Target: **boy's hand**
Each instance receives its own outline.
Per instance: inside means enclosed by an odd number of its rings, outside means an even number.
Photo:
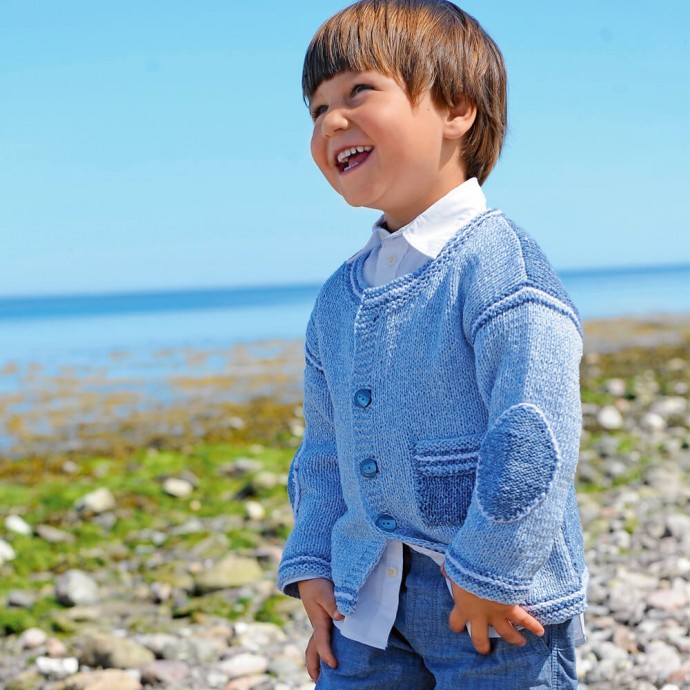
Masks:
[[[333,591],[333,584],[330,580],[322,578],[299,581],[298,586],[301,599],[314,631],[308,643],[306,651],[306,664],[308,672],[313,681],[317,681],[320,671],[320,659],[332,668],[337,668],[337,663],[330,646],[332,620],[343,620],[344,616],[337,609]]]
[[[463,589],[450,580],[442,567],[442,572],[451,584],[454,602],[454,606],[449,617],[449,625],[454,632],[462,632],[469,622],[471,629],[471,640],[476,650],[482,654],[489,654],[491,650],[488,632],[491,625],[508,643],[520,646],[526,644],[525,638],[515,629],[514,625],[518,625],[540,636],[544,634],[544,628],[539,622],[518,605],[506,604],[481,598]]]

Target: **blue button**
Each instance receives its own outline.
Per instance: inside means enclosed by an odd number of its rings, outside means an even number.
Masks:
[[[370,478],[375,476],[378,472],[378,467],[376,461],[372,459],[363,460],[360,464],[360,473],[365,477]]]
[[[379,528],[385,531],[391,531],[396,530],[397,524],[396,520],[392,517],[388,515],[382,515],[377,518],[376,524]]]
[[[370,404],[372,399],[371,390],[363,388],[357,391],[354,396],[354,402],[357,407],[364,408],[368,407]]]

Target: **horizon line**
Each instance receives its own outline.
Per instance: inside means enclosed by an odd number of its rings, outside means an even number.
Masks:
[[[74,299],[89,298],[108,298],[141,295],[151,296],[160,295],[169,295],[177,293],[210,293],[217,292],[285,289],[290,290],[311,289],[318,288],[326,279],[312,282],[266,283],[204,286],[183,286],[149,287],[122,289],[99,289],[94,291],[0,294],[0,301],[21,301]],[[658,271],[679,271],[690,270],[690,261],[681,263],[657,264],[641,264],[601,267],[555,269],[559,277],[575,277],[600,275],[646,273]]]

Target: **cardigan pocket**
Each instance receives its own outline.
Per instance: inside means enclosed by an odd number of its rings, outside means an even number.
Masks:
[[[421,440],[414,445],[413,452],[416,496],[419,510],[427,526],[459,526],[464,522],[474,489],[479,453],[482,435],[474,435],[444,439]]]

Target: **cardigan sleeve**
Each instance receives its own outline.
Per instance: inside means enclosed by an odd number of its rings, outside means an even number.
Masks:
[[[290,596],[299,596],[296,583],[301,580],[324,577],[331,580],[331,534],[334,523],[346,511],[340,483],[331,399],[318,351],[313,314],[308,326],[305,350],[306,362],[304,377],[304,405],[305,431],[300,445],[290,467],[288,478],[288,492],[293,511],[295,523],[284,550],[277,577],[277,587]]]
[[[475,487],[466,519],[447,551],[445,565],[449,577],[460,586],[480,597],[507,603],[523,603],[535,575],[548,558],[561,527],[578,457],[581,416],[579,385],[579,362],[583,353],[579,318],[572,304],[534,286],[523,284],[488,307],[473,320],[470,336],[473,344],[478,385],[488,411],[488,428],[480,449]]]

